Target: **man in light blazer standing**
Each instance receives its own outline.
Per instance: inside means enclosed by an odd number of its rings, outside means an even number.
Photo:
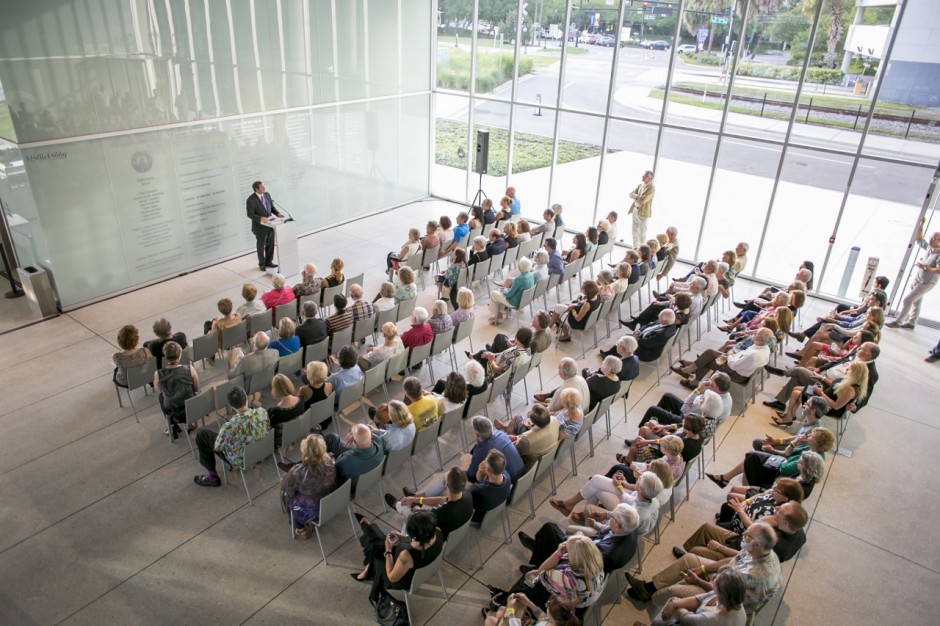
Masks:
[[[254,192],[248,198],[246,202],[247,217],[252,221],[252,232],[256,238],[259,269],[265,272],[267,268],[274,268],[278,267],[273,262],[273,258],[275,243],[273,229],[264,225],[272,215],[276,217],[282,217],[281,213],[275,208],[270,194],[266,192],[263,181],[255,181],[252,186]]]
[[[653,171],[645,171],[642,178],[642,182],[630,193],[630,197],[633,201],[628,213],[632,214],[633,245],[636,250],[647,241],[646,233],[647,223],[651,215],[651,209],[653,198],[655,194],[655,188],[652,182],[653,176]]]

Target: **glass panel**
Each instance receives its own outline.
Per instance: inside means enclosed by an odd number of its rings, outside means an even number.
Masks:
[[[477,27],[477,45],[474,56],[476,64],[476,93],[508,101],[511,95],[511,82],[515,58],[514,49],[518,4],[517,0],[490,0],[480,3]],[[520,63],[520,74],[525,74]]]
[[[563,217],[566,227],[583,232],[590,225],[594,224],[594,212],[600,161],[600,153],[604,129],[604,120],[598,117],[569,113],[562,113],[559,123],[559,138],[558,153],[551,190],[551,204],[560,203],[563,207]]]
[[[472,199],[479,188],[483,190],[496,206],[504,194],[508,169],[508,160],[510,105],[506,104],[486,101],[477,101],[474,110],[474,127],[472,138],[476,142],[477,131],[484,130],[489,131],[489,146],[487,172],[481,179],[478,172],[471,172],[468,193]],[[475,158],[475,153],[471,153],[471,158]]]
[[[698,257],[702,259],[719,259],[724,250],[733,250],[738,242],[743,241],[756,248],[759,241],[765,220],[781,151],[779,146],[727,138],[721,144]]]
[[[399,61],[401,68],[400,84],[398,88],[400,92],[408,92],[430,89],[430,62],[432,51],[432,34],[429,27],[431,17],[430,13],[433,4],[423,0],[401,0],[401,29],[400,38],[402,49]]]
[[[368,20],[368,30],[365,39],[368,58],[367,72],[368,94],[373,97],[397,93],[399,88],[400,52],[398,48],[399,36],[397,25],[398,18],[397,3],[365,0]]]
[[[595,8],[586,8],[580,3],[572,8],[571,23],[569,30],[569,40],[565,65],[565,81],[562,103],[565,108],[600,113],[606,113],[607,107],[611,67],[613,56],[613,48],[596,45],[597,32],[603,28],[600,12]],[[612,21],[617,19],[614,11]]]
[[[754,268],[759,276],[781,283],[789,283],[803,260],[813,261],[818,272],[822,269],[822,265],[847,183],[852,161],[851,157],[846,157],[804,149],[790,149],[786,155],[762,250]],[[752,270],[745,270],[746,275]]]
[[[618,212],[617,231],[617,240],[632,243],[631,216],[626,213],[630,207],[629,193],[635,188],[639,181],[639,174],[652,167],[657,139],[657,128],[651,125],[616,121],[612,121],[609,126],[608,153],[605,160],[600,191],[598,218],[603,218],[611,211]]]
[[[335,61],[336,72],[339,79],[338,91],[338,100],[351,100],[365,97],[365,36],[363,0],[347,0],[333,4],[336,10],[335,25],[337,55]]]
[[[473,3],[460,0],[438,0],[438,18],[436,60],[436,73],[437,87],[469,93],[471,56]]]
[[[509,183],[518,188],[517,196],[521,203],[523,216],[541,221],[543,210],[549,206],[549,183],[552,160],[553,133],[555,121],[555,112],[549,109],[541,109],[541,115],[533,115],[538,111],[527,107],[517,106],[515,116],[512,173]]]
[[[940,288],[935,287],[924,296],[921,307],[921,320],[929,320],[936,324],[940,321]],[[936,211],[928,212],[928,221],[925,227],[925,238],[929,241],[931,235],[940,231],[940,220],[936,220]],[[893,308],[898,309],[901,305],[901,300],[908,294],[910,287],[909,279],[903,292],[899,291]],[[917,254],[912,255],[911,263],[922,262],[925,256],[925,252],[918,247]]]
[[[469,200],[467,193],[467,170],[474,156],[468,147],[468,120],[469,102],[468,98],[437,93],[434,97],[435,118],[434,123],[435,134],[434,161],[431,171],[431,191],[433,195],[465,202]],[[477,190],[474,181],[474,189],[472,193]]]
[[[869,257],[880,258],[877,273],[895,280],[912,233],[915,229],[922,205],[933,175],[932,169],[862,159],[859,163],[840,224],[827,269],[820,288],[823,292],[855,299],[858,295]],[[859,254],[845,294],[838,293],[853,247],[859,247]]]
[[[664,132],[660,153],[660,160],[655,176],[656,194],[647,232],[647,240],[664,231],[670,226],[677,227],[681,243],[680,256],[686,258],[694,254],[694,243],[698,238],[706,196],[711,165],[715,150],[716,139],[709,135],[688,131],[668,130]],[[632,186],[639,184],[642,170],[628,176]],[[626,216],[620,229],[625,233],[629,232],[631,216]],[[629,242],[632,237],[623,237]]]
[[[20,267],[35,265],[50,268],[49,254],[39,216],[25,167],[23,156],[18,148],[12,144],[0,139],[0,200],[10,228],[10,233]]]

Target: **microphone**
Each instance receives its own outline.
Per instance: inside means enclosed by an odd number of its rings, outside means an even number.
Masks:
[[[286,222],[290,222],[295,221],[291,214],[282,206],[284,205],[278,205],[278,210],[282,210],[287,216],[288,219],[284,220],[286,224]],[[272,206],[275,206],[275,204],[272,199]]]

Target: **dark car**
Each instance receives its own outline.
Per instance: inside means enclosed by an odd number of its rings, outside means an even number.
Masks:
[[[668,50],[670,47],[668,42],[663,40],[656,40],[648,43],[646,47],[651,50]]]

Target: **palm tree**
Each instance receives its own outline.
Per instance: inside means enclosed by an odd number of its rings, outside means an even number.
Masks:
[[[824,56],[824,61],[829,69],[836,68],[837,54],[837,46],[844,33],[844,18],[846,11],[846,0],[825,0],[827,4],[824,10],[828,14],[829,22],[827,33],[827,50]],[[816,3],[820,0],[802,0],[801,10],[811,20],[816,10]],[[813,54],[810,49],[807,54]]]

